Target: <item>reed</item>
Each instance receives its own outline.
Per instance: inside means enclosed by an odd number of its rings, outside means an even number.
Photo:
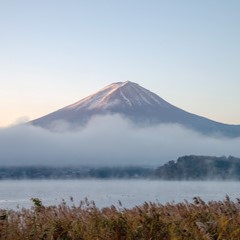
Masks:
[[[97,240],[122,240],[126,239],[137,240],[145,239],[168,240],[218,240],[222,239],[233,240],[240,240],[240,198],[233,202],[228,196],[222,201],[211,201],[206,203],[201,199],[197,197],[191,202],[159,204],[161,203],[146,202],[140,206],[136,206],[130,209],[123,208],[120,202],[118,206],[105,207],[100,209],[94,205],[96,204],[86,199],[78,204],[74,204],[74,201],[69,205],[64,202],[56,206],[44,206],[39,198],[32,199],[33,205],[29,210],[24,208],[17,210],[0,210],[0,239],[7,240],[22,240],[26,239],[33,240]]]

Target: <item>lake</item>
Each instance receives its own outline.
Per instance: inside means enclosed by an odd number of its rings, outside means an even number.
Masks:
[[[76,205],[87,197],[90,200],[94,200],[97,206],[100,207],[109,206],[113,204],[119,206],[118,200],[122,202],[123,207],[129,208],[148,201],[164,203],[169,202],[181,202],[185,200],[192,201],[193,197],[200,196],[204,201],[215,200],[223,200],[227,194],[233,200],[240,197],[240,186],[239,182],[209,181],[168,181],[146,180],[2,180],[0,183],[0,208],[16,209],[17,206],[22,207],[31,207],[32,205],[30,200],[32,197],[41,199],[44,205],[60,204],[63,198],[67,203],[71,204],[70,199],[72,196]]]

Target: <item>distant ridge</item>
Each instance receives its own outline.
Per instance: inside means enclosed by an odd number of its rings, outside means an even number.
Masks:
[[[162,179],[169,180],[229,180],[240,180],[240,159],[232,156],[227,157],[223,156],[222,157],[208,156],[204,156],[191,155],[187,156],[180,157],[175,161],[170,161],[157,169],[155,172],[155,177]]]
[[[137,124],[144,125],[153,125],[161,123],[168,123],[179,124],[204,134],[216,134],[228,137],[240,137],[240,125],[233,125],[220,123],[185,111],[172,105],[154,93],[142,87],[136,83],[129,81],[119,82],[110,84],[99,91],[75,103],[42,117],[30,122],[31,124],[45,128],[50,129],[56,124],[60,122],[68,122],[68,124],[74,128],[86,124],[92,117],[97,115],[118,114],[132,121]]]

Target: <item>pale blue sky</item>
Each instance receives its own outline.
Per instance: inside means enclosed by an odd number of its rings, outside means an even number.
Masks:
[[[240,0],[203,0],[199,1],[185,0],[154,1],[128,0],[117,1],[113,0],[64,0],[20,0],[0,0],[0,126],[6,126],[25,116],[31,119],[36,118],[72,103],[88,95],[113,82],[131,80],[156,93],[169,102],[185,110],[222,122],[240,124],[240,112],[239,108],[240,98]]]

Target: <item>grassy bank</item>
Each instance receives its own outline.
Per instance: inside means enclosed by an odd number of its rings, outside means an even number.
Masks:
[[[113,206],[106,208],[99,209],[93,203],[86,200],[77,206],[73,204],[69,206],[64,202],[57,206],[44,207],[39,199],[32,199],[33,205],[32,209],[6,210],[0,210],[0,239],[12,240],[37,239],[49,239],[53,240],[57,239],[66,240],[74,239],[79,240],[83,239],[90,240],[98,239],[107,240],[115,240],[131,239],[138,240],[142,239],[173,240],[191,240],[204,239],[208,240],[212,239],[217,240],[223,239],[232,240],[240,239],[240,200],[232,201],[227,197],[222,201],[213,201],[206,203],[199,198],[195,198],[191,204],[187,202],[176,204],[169,204],[148,203],[129,209],[122,208],[120,202],[118,207]]]

